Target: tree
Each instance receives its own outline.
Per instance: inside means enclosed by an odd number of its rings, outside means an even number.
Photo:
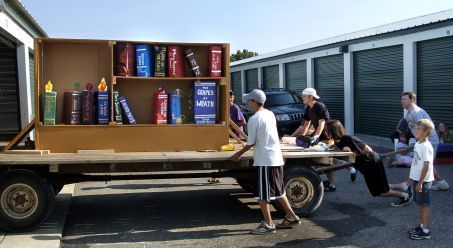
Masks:
[[[237,61],[248,58],[256,56],[258,56],[258,54],[257,52],[253,52],[246,49],[241,50],[236,50],[238,51],[234,54],[230,55],[230,61],[232,62]]]

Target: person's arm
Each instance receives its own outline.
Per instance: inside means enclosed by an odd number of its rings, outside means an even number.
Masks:
[[[299,134],[306,135],[306,134],[311,123],[311,121],[304,121],[303,125],[300,125],[297,129],[291,136],[291,137],[295,137],[299,135]]]
[[[243,147],[240,151],[236,152],[230,159],[235,162],[239,162],[243,154],[252,148],[255,145],[248,145],[247,143],[247,145]]]
[[[420,178],[416,186],[416,192],[422,192],[422,186],[425,178],[427,174],[429,169],[430,163],[429,161],[424,161],[424,164]]]
[[[315,135],[320,136],[322,133],[325,127],[326,121],[325,119],[320,119],[319,122],[318,128],[316,130]]]
[[[235,124],[239,127],[241,127],[246,125],[246,123],[245,119],[241,119],[243,120],[240,120]]]
[[[363,155],[367,155],[371,153],[373,151],[370,146],[366,145],[365,146],[361,151],[361,152]]]
[[[240,127],[244,126],[246,125],[246,121],[244,116],[242,112],[238,106],[237,111],[237,113],[238,117],[237,115],[238,122],[236,124]]]

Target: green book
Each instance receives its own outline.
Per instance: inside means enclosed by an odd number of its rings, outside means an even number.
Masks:
[[[123,124],[122,119],[122,112],[119,99],[119,93],[118,91],[114,91],[113,96],[114,100],[115,122],[118,124]]]
[[[57,92],[52,92],[54,91],[50,92],[45,92],[44,105],[44,125],[55,125],[56,117],[56,100]]]

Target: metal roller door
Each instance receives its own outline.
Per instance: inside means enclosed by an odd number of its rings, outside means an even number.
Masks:
[[[321,97],[320,101],[326,104],[332,119],[336,119],[344,123],[344,67],[343,54],[339,55],[335,55],[317,58],[314,61],[314,86],[317,91],[318,95]]]
[[[32,113],[34,116],[34,111],[35,103],[34,98],[35,100],[35,88],[34,71],[35,71],[34,66],[34,57],[33,53],[29,53],[29,64],[30,82],[30,86],[31,104]]]
[[[356,52],[354,54],[354,98],[355,120],[355,132],[357,133],[388,137],[391,132],[395,129],[398,122],[402,117],[403,110],[400,103],[401,95],[403,88],[403,46],[395,46]]]
[[[235,72],[231,73],[231,83],[232,87],[231,87],[234,93],[235,99],[235,103],[237,104],[241,104],[242,100],[242,96],[243,94],[242,89],[241,76],[241,72],[239,71],[240,72]]]
[[[250,69],[245,71],[246,89],[246,93],[248,93],[255,89],[258,89],[258,69]]]
[[[11,140],[20,130],[20,116],[18,83],[17,66],[17,55],[16,48],[9,45],[7,46],[0,42],[0,121],[0,140]]]
[[[299,61],[288,63],[287,63],[285,67],[286,89],[290,90],[298,94],[302,94],[301,93],[307,86],[307,75],[306,60],[301,60],[303,61]]]
[[[422,108],[426,110],[436,124],[440,121],[444,121],[448,123],[452,129],[453,125],[453,116],[452,112],[453,108],[453,40],[452,36],[447,38],[443,38],[425,41],[417,43],[417,83],[418,103]]]
[[[271,66],[263,67],[263,88],[266,89],[273,89],[280,88],[279,77],[279,65],[275,65]]]

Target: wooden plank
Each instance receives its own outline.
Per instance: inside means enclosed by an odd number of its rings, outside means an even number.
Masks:
[[[25,137],[27,135],[34,129],[35,125],[35,119],[33,119],[17,136],[11,141],[10,141],[8,145],[3,148],[1,152],[3,153],[8,150],[20,143]]]
[[[106,154],[112,153],[116,152],[112,149],[103,149],[101,150],[77,150],[77,154]]]
[[[27,155],[34,154],[41,155],[46,154],[50,154],[50,151],[48,150],[8,150],[4,152],[6,153],[4,154],[29,154]]]
[[[0,155],[0,165],[29,164],[85,164],[108,163],[123,163],[168,162],[194,162],[227,161],[236,151],[218,151],[216,152],[157,152],[133,152],[127,153],[93,154],[59,153],[53,153],[46,155],[34,155],[6,154]],[[353,153],[347,152],[288,152],[282,151],[284,159],[302,159],[325,158],[337,157],[340,158],[353,158]],[[242,159],[247,160],[253,159],[253,151],[249,151],[243,155]]]
[[[228,131],[228,132],[231,137],[233,137],[234,140],[240,144],[243,144],[242,140],[240,139],[239,138],[230,128]]]
[[[241,128],[234,123],[230,118],[229,121],[229,125],[235,130],[247,141],[248,139],[247,133],[246,135],[245,132],[243,132]]]

